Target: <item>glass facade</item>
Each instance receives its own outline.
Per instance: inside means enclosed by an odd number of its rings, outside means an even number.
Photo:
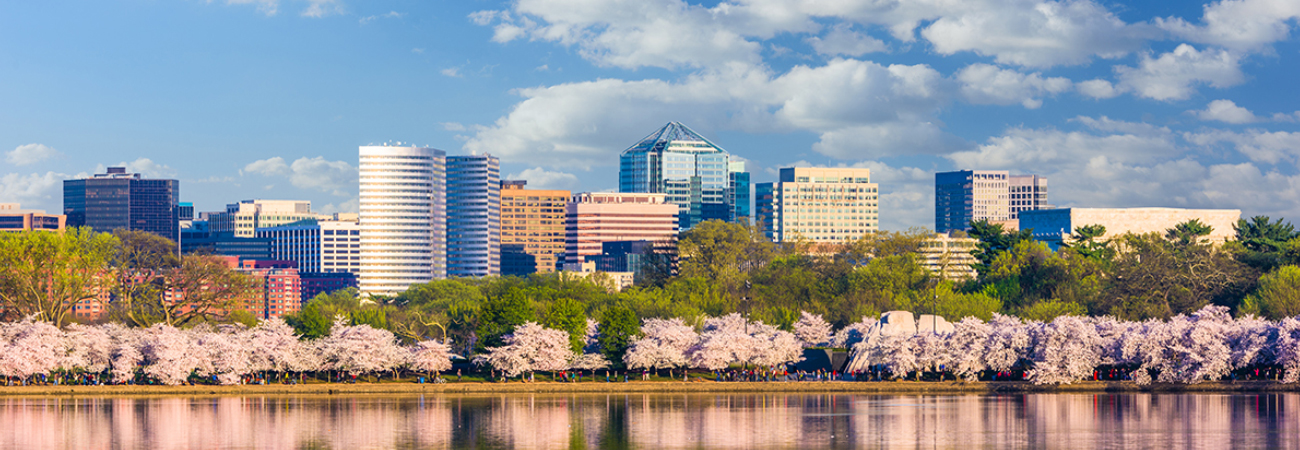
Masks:
[[[733,177],[728,153],[684,125],[673,121],[623,152],[620,158],[620,192],[635,193],[664,193],[668,203],[679,205],[679,227],[684,230],[706,220],[736,220],[732,189]]]
[[[445,152],[433,148],[386,146],[362,146],[359,150],[361,253],[360,290],[366,294],[397,295],[412,285],[446,277],[446,241]]]
[[[64,214],[68,216],[67,226],[87,226],[98,232],[111,232],[117,229],[145,231],[173,240],[177,240],[179,211],[179,180],[143,179],[140,174],[126,173],[124,168],[109,168],[106,174],[97,174],[90,178],[64,181]]]
[[[1009,175],[1008,171],[965,170],[935,173],[935,230],[941,234],[956,230],[969,230],[971,222],[981,220],[1000,222],[1017,220],[1019,212],[1052,208],[1047,203],[1047,178],[1035,175]]]
[[[471,155],[467,156],[449,156],[446,160],[447,212],[447,272],[449,277],[480,277],[500,274],[501,216],[500,171],[498,158],[490,155]]]

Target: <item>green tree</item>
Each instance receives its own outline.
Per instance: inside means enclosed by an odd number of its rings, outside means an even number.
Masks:
[[[1034,320],[1044,322],[1049,322],[1060,316],[1083,316],[1087,314],[1087,308],[1080,304],[1072,302],[1052,299],[1037,302],[1022,310],[1018,315],[1022,318],[1028,320]]]
[[[1177,241],[1172,241],[1154,233],[1142,235],[1126,235],[1120,238],[1120,244],[1125,250],[1115,258],[1108,287],[1093,310],[1094,314],[1111,314],[1126,320],[1144,320],[1150,318],[1167,318],[1177,314],[1191,313],[1211,303],[1235,307],[1253,286],[1257,278],[1256,272],[1238,261],[1225,251],[1214,246],[1197,244],[1194,237],[1184,241],[1185,236],[1178,234],[1167,235]]]
[[[147,327],[164,320],[160,306],[165,293],[167,276],[174,274],[180,265],[176,244],[170,240],[149,232],[118,229],[112,233],[121,243],[110,263],[115,283],[112,289],[113,300],[109,306],[109,316],[114,320],[134,327]]]
[[[516,290],[487,298],[481,309],[478,327],[476,331],[478,338],[476,345],[478,351],[482,351],[488,347],[498,347],[503,345],[502,336],[513,332],[514,328],[529,321],[534,321],[536,316],[529,298],[521,290]]]
[[[1269,271],[1281,264],[1284,264],[1284,253],[1288,242],[1300,236],[1291,224],[1284,221],[1280,218],[1273,222],[1268,216],[1255,216],[1248,221],[1240,218],[1233,228],[1236,233],[1236,243],[1241,249],[1237,257],[1243,262],[1264,271]]]
[[[1257,315],[1273,320],[1279,320],[1283,318],[1300,316],[1300,267],[1292,265],[1282,266],[1272,272],[1264,275],[1260,278],[1258,288],[1244,300],[1240,312]]]
[[[586,328],[586,317],[583,305],[571,298],[561,298],[551,303],[542,324],[546,327],[563,331],[569,334],[571,351],[581,352],[585,342]]]
[[[640,323],[635,312],[629,308],[618,306],[606,308],[600,318],[598,342],[602,354],[616,367],[623,367],[623,358],[632,340],[638,336],[640,329]]]
[[[1213,229],[1212,227],[1201,222],[1197,219],[1192,219],[1188,221],[1176,224],[1175,227],[1166,231],[1166,238],[1180,247],[1185,247],[1195,245],[1202,245],[1206,243],[1204,237],[1212,233]]]
[[[994,224],[986,220],[972,221],[969,236],[979,241],[975,250],[971,253],[977,262],[973,267],[979,272],[984,272],[1000,254],[1009,251],[1018,243],[1023,242],[1033,241],[1032,230],[1007,231],[1001,224]]]
[[[90,228],[70,228],[60,233],[42,231],[0,232],[0,279],[0,304],[5,319],[12,321],[30,317],[62,327],[73,320],[76,302],[84,300],[100,298],[100,294],[109,289],[108,262],[115,254],[120,242],[110,234],[93,232]]]
[[[678,244],[680,261],[679,265],[680,275],[684,277],[702,277],[713,281],[731,293],[737,293],[751,270],[766,264],[772,258],[774,245],[761,234],[756,228],[741,224],[711,220],[700,223],[690,230],[682,233]]]
[[[328,293],[322,293],[311,299],[297,313],[285,316],[286,323],[294,327],[297,334],[309,339],[314,339],[328,335],[336,317],[350,318],[353,311],[358,309],[362,306],[357,288],[347,288]]]
[[[183,327],[225,318],[230,312],[245,308],[260,286],[260,281],[231,267],[224,258],[210,255],[186,255],[181,258],[178,266],[168,272],[163,278],[163,287],[169,296],[149,299],[138,299],[133,309],[140,310],[139,317],[147,317],[154,323],[161,323],[176,327]]]
[[[1115,253],[1114,249],[1110,247],[1111,241],[1101,239],[1106,233],[1106,228],[1102,225],[1085,225],[1079,227],[1075,227],[1074,232],[1063,246],[1073,249],[1082,256],[1100,261],[1109,261],[1114,257]]]

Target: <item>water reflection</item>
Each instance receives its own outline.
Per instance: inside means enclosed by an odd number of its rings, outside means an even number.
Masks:
[[[1300,393],[1245,395],[1102,394],[1098,395],[1045,394],[986,396],[796,395],[648,395],[372,396],[319,396],[115,398],[0,398],[0,448],[49,449],[139,449],[236,448],[274,449],[601,448],[812,448],[841,447],[902,448],[1165,448],[1300,447],[1300,414],[1286,414],[1300,402]]]

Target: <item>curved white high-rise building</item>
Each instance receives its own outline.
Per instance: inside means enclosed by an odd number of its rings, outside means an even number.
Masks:
[[[430,148],[390,146],[361,146],[359,150],[361,255],[360,291],[366,294],[397,295],[412,285],[446,277],[445,151]]]

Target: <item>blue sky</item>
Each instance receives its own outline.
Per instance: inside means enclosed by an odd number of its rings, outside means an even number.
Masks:
[[[1204,3],[1010,0],[738,0],[697,3],[674,0],[367,1],[347,0],[104,0],[0,3],[0,200],[61,211],[61,180],[122,164],[149,175],[181,179],[182,199],[207,212],[246,198],[309,199],[321,211],[356,211],[357,146],[391,141],[433,146],[454,154],[485,151],[502,157],[503,174],[526,178],[532,186],[586,190],[615,188],[617,153],[669,121],[682,121],[749,163],[756,182],[773,180],[776,168],[798,164],[868,166],[882,189],[882,226],[887,229],[933,225],[933,172],[961,168],[1001,169],[1049,176],[1051,202],[1063,206],[1240,208],[1244,213],[1300,218],[1300,89],[1296,89],[1300,44],[1294,34],[1300,3],[1293,0],[1241,0]]]

